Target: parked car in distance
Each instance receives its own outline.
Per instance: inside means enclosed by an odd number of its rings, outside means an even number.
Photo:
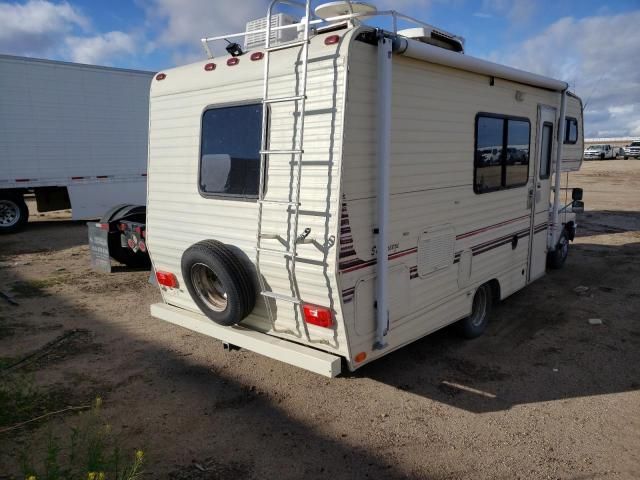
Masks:
[[[585,160],[594,159],[615,159],[617,152],[611,145],[598,144],[596,145],[590,145],[584,152],[584,156]]]
[[[625,160],[631,157],[632,158],[636,158],[636,159],[640,158],[640,141],[634,141],[624,149],[624,158]]]

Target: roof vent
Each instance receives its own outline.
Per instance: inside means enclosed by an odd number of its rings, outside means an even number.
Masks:
[[[465,41],[463,37],[457,36],[434,27],[421,27],[417,28],[412,28],[398,31],[398,34],[405,37],[452,51],[464,53],[464,45]]]
[[[298,29],[294,27],[285,29],[272,31],[270,35],[270,44],[274,45],[298,39]],[[256,48],[264,48],[265,44],[265,32],[250,34],[245,35],[245,50]],[[271,16],[271,28],[295,24],[299,21],[291,16],[284,14],[277,14]],[[267,17],[262,18],[250,21],[246,24],[246,31],[248,32],[265,30],[267,26]]]
[[[363,20],[367,18],[367,13],[374,13],[378,10],[375,6],[364,2],[356,1],[332,1],[334,2],[325,3],[320,5],[315,8],[315,15],[324,20],[345,15],[356,14],[361,15],[355,18],[359,20]]]

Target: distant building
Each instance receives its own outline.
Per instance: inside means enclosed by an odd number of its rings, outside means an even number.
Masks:
[[[589,145],[598,144],[602,144],[606,145],[608,144],[614,147],[623,147],[629,144],[634,141],[640,141],[640,137],[608,137],[603,138],[586,138],[584,141],[585,147],[586,149]]]

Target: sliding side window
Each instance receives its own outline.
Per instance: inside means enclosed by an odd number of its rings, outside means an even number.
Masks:
[[[202,119],[201,146],[199,177],[199,189],[202,196],[218,196],[250,199],[257,198],[259,185],[262,113],[262,104],[251,104],[208,109],[204,113]]]
[[[474,192],[479,193],[484,193],[526,185],[528,180],[529,168],[530,134],[530,123],[528,119],[511,117],[495,114],[481,114],[476,115],[476,135],[474,169]]]

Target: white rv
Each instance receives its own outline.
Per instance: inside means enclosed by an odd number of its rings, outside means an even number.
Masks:
[[[582,101],[567,91],[567,83],[466,56],[460,38],[393,11],[379,12],[358,2],[336,2],[318,7],[314,15],[307,1],[298,37],[285,43],[273,42],[270,21],[262,32],[266,43],[245,50],[238,44],[226,46],[231,55],[214,56],[209,45],[222,38],[236,38],[256,32],[204,39],[211,58],[159,73],[151,86],[147,240],[164,303],[151,306],[153,316],[327,376],[354,369],[456,321],[465,337],[476,337],[486,328],[491,306],[544,275],[548,265],[561,267],[575,232],[575,212],[583,207],[579,190],[565,206],[561,173],[580,169],[583,148]],[[383,16],[420,25],[408,31],[382,30],[364,24],[363,19]],[[276,19],[273,0],[266,19]]]
[[[27,223],[29,212],[23,197],[28,193],[34,193],[38,210],[42,212],[72,208],[73,219],[97,218],[116,205],[126,203],[145,205],[149,86],[154,73],[11,56],[0,54],[0,233],[15,232]]]

